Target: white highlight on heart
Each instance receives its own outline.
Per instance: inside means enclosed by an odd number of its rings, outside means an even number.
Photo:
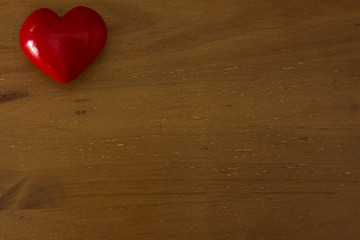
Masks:
[[[35,45],[33,40],[29,40],[27,43],[27,45],[30,50],[35,57],[38,58],[39,54],[39,52],[36,46]]]

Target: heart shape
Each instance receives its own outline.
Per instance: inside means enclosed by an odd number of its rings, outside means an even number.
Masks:
[[[22,26],[20,33],[20,46],[27,57],[41,70],[49,76],[58,81],[64,83],[70,82],[79,76],[82,72],[86,70],[97,57],[105,46],[107,38],[107,30],[105,22],[97,12],[87,7],[80,6],[72,9],[61,18],[52,10],[43,8],[35,11],[26,19]]]

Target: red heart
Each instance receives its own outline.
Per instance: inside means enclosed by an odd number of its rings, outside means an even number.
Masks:
[[[104,47],[107,39],[107,30],[106,25],[101,16],[96,12],[89,8],[80,6],[72,9],[61,18],[53,11],[49,9],[39,9],[32,13],[25,21],[22,26],[20,33],[20,44],[23,51],[28,58],[40,69],[49,76],[58,81],[64,83],[70,82],[80,75],[98,56]]]

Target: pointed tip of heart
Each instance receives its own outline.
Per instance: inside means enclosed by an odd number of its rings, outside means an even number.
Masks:
[[[64,84],[72,82],[74,79],[69,79],[71,80],[65,79],[54,79],[57,81]]]
[[[76,74],[76,75],[68,73],[64,73],[62,74],[58,74],[51,76],[49,77],[51,77],[57,81],[61,83],[67,83],[71,82],[76,79],[76,78],[80,76],[80,74]]]

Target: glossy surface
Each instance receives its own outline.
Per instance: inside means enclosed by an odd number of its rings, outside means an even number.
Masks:
[[[58,81],[64,83],[70,82],[79,76],[93,62],[103,49],[105,45],[107,37],[107,30],[105,22],[99,14],[90,8],[80,6],[72,9],[61,18],[53,11],[49,9],[39,9],[32,13],[25,21],[20,32],[20,44],[23,51],[30,60],[40,69],[49,76]]]

